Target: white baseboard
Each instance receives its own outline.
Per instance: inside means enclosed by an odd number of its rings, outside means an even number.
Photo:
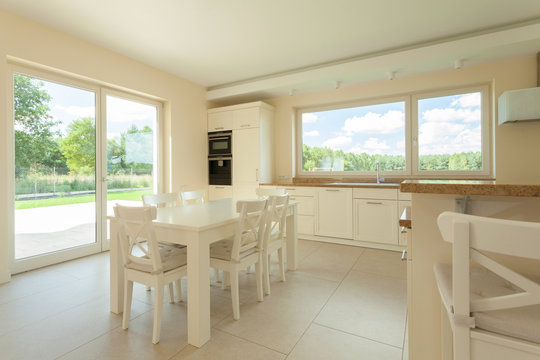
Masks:
[[[11,279],[11,274],[7,272],[0,272],[0,284],[6,283],[10,281]]]
[[[407,246],[388,244],[378,243],[361,241],[338,238],[328,237],[315,235],[311,235],[299,233],[297,236],[299,240],[300,239],[332,243],[346,245],[378,249],[395,251],[400,252],[407,248],[405,247]]]

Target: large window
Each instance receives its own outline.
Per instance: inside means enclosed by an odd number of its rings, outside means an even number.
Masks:
[[[337,106],[299,109],[297,118],[298,140],[298,156],[297,173],[304,176],[317,175],[347,176],[352,175],[374,175],[378,163],[379,169],[385,176],[470,177],[486,177],[490,175],[489,99],[487,86],[408,95],[397,99],[375,101],[368,103],[354,103]]]
[[[308,173],[346,172],[363,173],[374,171],[378,161],[381,170],[395,172],[404,172],[406,168],[406,159],[405,138],[407,103],[406,99],[374,104],[365,104],[349,107],[306,110],[301,111],[302,171]]]

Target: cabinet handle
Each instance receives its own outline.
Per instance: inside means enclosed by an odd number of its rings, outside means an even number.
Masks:
[[[289,200],[296,200],[296,198],[292,197],[290,197]]]
[[[225,187],[220,187],[216,186],[215,189],[225,189]]]
[[[407,251],[406,249],[402,251],[401,259],[402,261],[406,261],[407,259]]]
[[[241,125],[239,126],[241,127],[250,127],[250,124],[243,124]]]
[[[403,226],[400,228],[400,232],[403,234],[407,233],[407,227]]]
[[[341,190],[337,189],[326,189],[326,191],[334,192],[338,192]]]
[[[220,130],[225,128],[224,127],[215,127],[216,130]]]
[[[294,191],[297,189],[293,188],[285,188],[286,191]]]
[[[366,203],[372,205],[381,205],[384,203],[380,202],[367,201]]]

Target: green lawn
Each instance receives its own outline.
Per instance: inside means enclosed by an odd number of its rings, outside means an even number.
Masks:
[[[75,204],[93,202],[95,201],[95,195],[90,195],[73,196],[34,200],[21,200],[15,201],[15,208],[16,210],[42,207],[46,207],[62,205]],[[142,195],[148,194],[152,194],[152,190],[139,190],[137,191],[131,191],[113,192],[108,194],[108,200],[129,200],[140,201]]]

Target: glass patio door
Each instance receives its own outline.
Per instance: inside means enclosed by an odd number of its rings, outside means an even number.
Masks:
[[[157,132],[160,104],[149,100],[117,92],[107,91],[102,93],[102,102],[105,108],[106,130],[104,137],[106,141],[106,167],[104,181],[106,209],[104,211],[109,217],[114,215],[113,206],[117,204],[132,206],[142,206],[142,195],[151,194],[157,191],[158,148],[157,143]],[[104,240],[104,248],[108,248],[109,240]],[[107,232],[104,236],[104,239],[110,239],[107,226]]]
[[[99,160],[96,154],[96,135],[99,89],[51,75],[26,70],[13,73],[14,185],[14,273],[63,261],[101,251],[99,232],[100,225],[96,204],[96,179],[99,172]]]

